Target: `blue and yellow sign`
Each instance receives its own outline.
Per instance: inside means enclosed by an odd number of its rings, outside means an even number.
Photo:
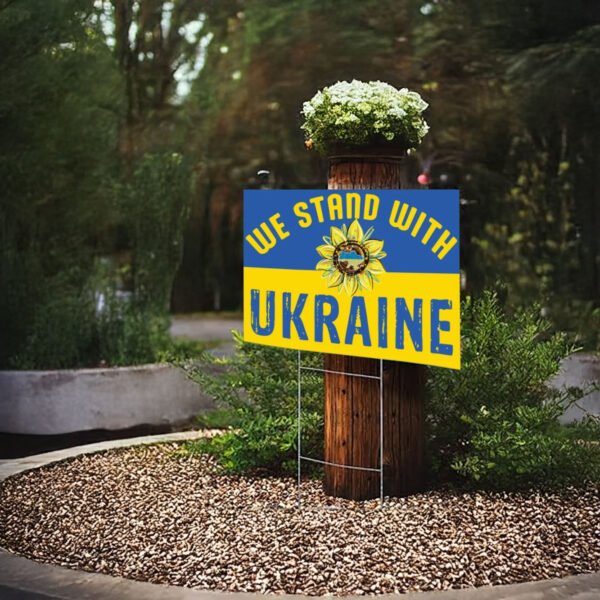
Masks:
[[[244,339],[250,342],[288,348],[426,364],[459,369],[460,364],[459,217],[459,196],[457,190],[246,190],[244,198]]]

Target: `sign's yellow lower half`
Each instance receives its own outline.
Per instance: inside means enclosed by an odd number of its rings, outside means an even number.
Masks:
[[[350,297],[344,288],[328,287],[320,271],[312,271],[245,267],[244,272],[244,313],[251,316],[245,319],[244,338],[249,342],[301,350],[377,358],[460,369],[460,317],[459,274],[381,273],[372,290],[357,292]]]

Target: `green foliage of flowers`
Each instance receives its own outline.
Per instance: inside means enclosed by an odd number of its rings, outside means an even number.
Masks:
[[[186,443],[182,452],[192,454],[206,452],[215,455],[224,469],[233,472],[242,472],[259,470],[273,472],[293,472],[296,468],[297,438],[297,353],[293,351],[247,343],[238,332],[233,332],[238,351],[231,358],[218,360],[206,354],[201,363],[188,363],[183,365],[191,379],[199,383],[204,392],[215,399],[222,409],[227,410],[235,428],[219,436]],[[302,447],[307,456],[318,458],[322,456],[323,430],[323,376],[308,374],[302,379]],[[322,355],[304,352],[302,362],[304,366],[322,367]]]
[[[364,82],[355,80],[351,82],[339,82],[316,93],[312,99],[303,104],[302,114],[305,120],[301,127],[317,152],[326,153],[336,146],[355,147],[377,144],[392,144],[407,150],[419,145],[429,129],[422,115],[428,105],[418,93],[410,91],[406,88],[399,89],[380,81]]]
[[[488,488],[509,490],[533,486],[552,487],[600,480],[600,446],[581,441],[589,437],[593,423],[566,428],[557,420],[569,404],[576,401],[590,390],[576,388],[558,390],[551,387],[547,381],[558,372],[561,360],[573,351],[563,334],[551,334],[548,323],[539,317],[539,309],[533,307],[507,317],[494,294],[488,292],[479,300],[466,299],[462,308],[462,369],[458,371],[433,368],[429,382],[429,441],[433,467],[441,479],[448,479],[454,471],[464,478],[462,482]]]

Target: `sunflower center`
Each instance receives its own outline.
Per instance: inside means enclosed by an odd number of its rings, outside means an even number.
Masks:
[[[333,255],[333,262],[335,267],[342,273],[346,275],[357,275],[366,269],[369,260],[368,256],[368,252],[362,244],[352,240],[348,240],[343,242],[336,246]]]

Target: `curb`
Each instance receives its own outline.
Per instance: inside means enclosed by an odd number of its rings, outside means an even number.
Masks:
[[[108,440],[85,445],[71,447],[41,454],[12,459],[0,459],[0,481],[14,474],[45,466],[84,454],[90,454],[107,450],[136,445],[149,444],[172,441],[191,440],[206,436],[209,430],[197,430],[144,436],[124,439]]]
[[[96,573],[90,573],[38,562],[18,556],[0,549],[0,600],[219,600],[242,600],[251,598],[265,600],[307,600],[316,598],[300,595],[274,595],[196,590],[174,586],[137,581]],[[376,596],[377,600],[596,600],[600,597],[600,572],[542,581],[468,589],[402,594],[388,594]],[[12,475],[85,454],[134,445],[193,439],[204,436],[206,432],[196,431],[114,440],[70,448],[29,457],[0,461],[0,481]],[[350,596],[346,598],[357,599],[361,596]]]

